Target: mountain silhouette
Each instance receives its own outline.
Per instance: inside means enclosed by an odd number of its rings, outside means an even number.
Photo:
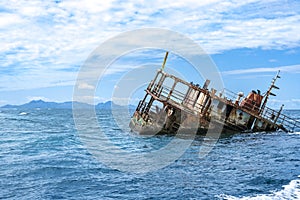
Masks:
[[[83,109],[92,109],[94,106],[90,104],[74,101],[69,101],[61,103],[53,102],[46,102],[42,100],[34,100],[27,103],[20,105],[8,105],[10,104],[0,107],[3,108],[7,108],[5,109],[12,108],[17,108],[34,109],[38,108],[43,109],[49,109],[47,108],[54,109],[72,109],[74,103],[76,106],[76,108]],[[97,109],[107,110],[112,109],[123,109],[127,107],[128,106],[124,106],[118,105],[111,101],[108,101],[104,103],[99,103],[94,107]],[[131,105],[128,105],[129,109],[135,109],[135,106]]]

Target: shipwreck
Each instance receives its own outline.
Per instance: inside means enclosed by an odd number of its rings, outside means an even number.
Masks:
[[[209,91],[210,80],[206,80],[202,87],[197,84],[190,83],[164,71],[164,69],[168,54],[167,52],[161,69],[158,70],[154,78],[148,85],[145,91],[146,93],[144,97],[139,103],[132,117],[129,125],[132,131],[141,134],[175,134],[179,129],[187,131],[194,130],[199,134],[205,134],[208,130],[218,126],[222,128],[222,133],[265,132],[281,130],[285,132],[292,132],[296,129],[300,128],[300,122],[282,113],[283,105],[277,110],[267,107],[267,102],[270,96],[276,96],[272,92],[273,89],[280,89],[275,84],[276,80],[280,78],[279,71],[273,79],[270,86],[267,91],[263,94],[258,90],[252,91],[246,96],[241,92],[237,94],[226,89],[219,91],[212,88]]]

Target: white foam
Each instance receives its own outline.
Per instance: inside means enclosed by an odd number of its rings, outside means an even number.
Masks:
[[[18,114],[20,115],[25,115],[29,114],[25,112],[21,112],[21,113]]]
[[[300,132],[293,132],[291,133],[287,133],[290,135],[300,135]]]
[[[262,194],[251,197],[241,197],[241,198],[223,194],[218,196],[219,199],[228,200],[299,200],[300,198],[300,176],[298,176],[298,179],[294,180],[293,180],[287,185],[283,186],[283,189],[279,191],[272,192],[271,194]]]

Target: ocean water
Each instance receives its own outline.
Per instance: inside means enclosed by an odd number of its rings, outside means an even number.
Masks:
[[[203,143],[203,137],[199,136],[195,139],[183,155],[167,167],[147,173],[129,173],[109,168],[93,156],[82,143],[75,128],[72,110],[33,110],[1,109],[0,114],[0,199],[300,199],[300,129],[293,133],[280,132],[247,134],[237,134],[224,138],[220,138],[210,153],[205,158],[199,159],[199,149]],[[99,123],[111,140],[127,151],[140,152],[159,148],[172,140],[171,136],[139,137],[130,132],[128,128],[124,131],[112,123],[111,113],[107,111],[97,111]],[[284,111],[289,115],[300,120],[300,111]]]

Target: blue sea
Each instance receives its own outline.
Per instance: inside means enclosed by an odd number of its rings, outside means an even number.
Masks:
[[[220,138],[208,155],[203,158],[199,158],[199,150],[203,142],[204,136],[198,136],[192,142],[183,155],[166,167],[145,173],[126,172],[111,168],[100,161],[88,150],[81,140],[75,127],[72,110],[54,109],[1,109],[0,114],[0,199],[300,199],[300,129],[292,133],[277,132],[265,133],[244,133]],[[146,137],[138,136],[126,129],[120,128],[111,122],[112,118],[111,112],[98,110],[97,115],[99,122],[111,141],[115,142],[125,150],[134,152],[147,151],[163,146],[172,140],[172,136],[158,136]],[[300,111],[284,111],[288,115],[300,120]],[[87,130],[90,125],[86,124]],[[128,120],[123,123],[128,124]]]

